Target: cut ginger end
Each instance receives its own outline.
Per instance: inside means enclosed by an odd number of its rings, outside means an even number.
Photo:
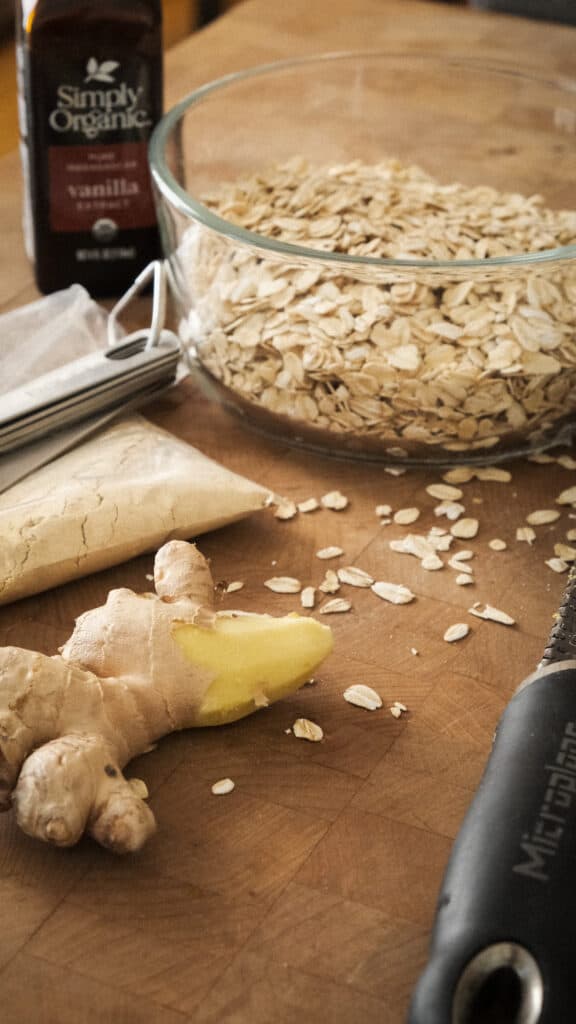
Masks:
[[[333,648],[332,630],[315,620],[294,613],[278,618],[269,615],[231,614],[224,613],[208,628],[193,624],[179,623],[172,626],[172,635],[187,659],[215,675],[199,709],[194,726],[208,726],[225,724],[241,718],[292,693],[305,683]]]

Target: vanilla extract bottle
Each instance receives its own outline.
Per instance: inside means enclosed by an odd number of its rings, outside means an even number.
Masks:
[[[27,252],[34,265],[37,287],[47,293],[79,282],[94,296],[116,296],[124,292],[142,268],[159,254],[159,241],[148,161],[148,139],[162,112],[162,0],[19,0],[17,7],[17,55],[22,166],[24,177],[24,230]]]

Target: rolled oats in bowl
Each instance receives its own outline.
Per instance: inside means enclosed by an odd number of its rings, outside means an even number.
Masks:
[[[438,462],[505,457],[570,439],[576,404],[576,183],[573,175],[576,92],[574,82],[546,81],[512,69],[451,58],[371,53],[327,56],[260,68],[216,82],[194,93],[164,119],[153,140],[152,164],[165,247],[180,309],[181,334],[214,395],[253,425],[282,440],[335,453],[393,461]]]

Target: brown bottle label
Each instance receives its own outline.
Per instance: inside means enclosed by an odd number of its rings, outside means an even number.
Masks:
[[[147,227],[155,224],[155,214],[147,162],[147,146],[145,142],[132,142],[71,146],[51,146],[49,150],[50,206],[50,226],[53,231],[64,232],[90,231],[96,241],[105,242],[112,240],[119,229]]]

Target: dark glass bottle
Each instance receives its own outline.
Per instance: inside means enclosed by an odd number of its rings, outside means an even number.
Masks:
[[[159,241],[149,172],[147,151],[149,135],[162,113],[162,0],[19,0],[17,7],[17,44],[22,160],[25,183],[24,227],[28,254],[34,263],[37,286],[48,293],[78,281],[94,296],[114,296],[123,293],[142,268],[159,254]]]

